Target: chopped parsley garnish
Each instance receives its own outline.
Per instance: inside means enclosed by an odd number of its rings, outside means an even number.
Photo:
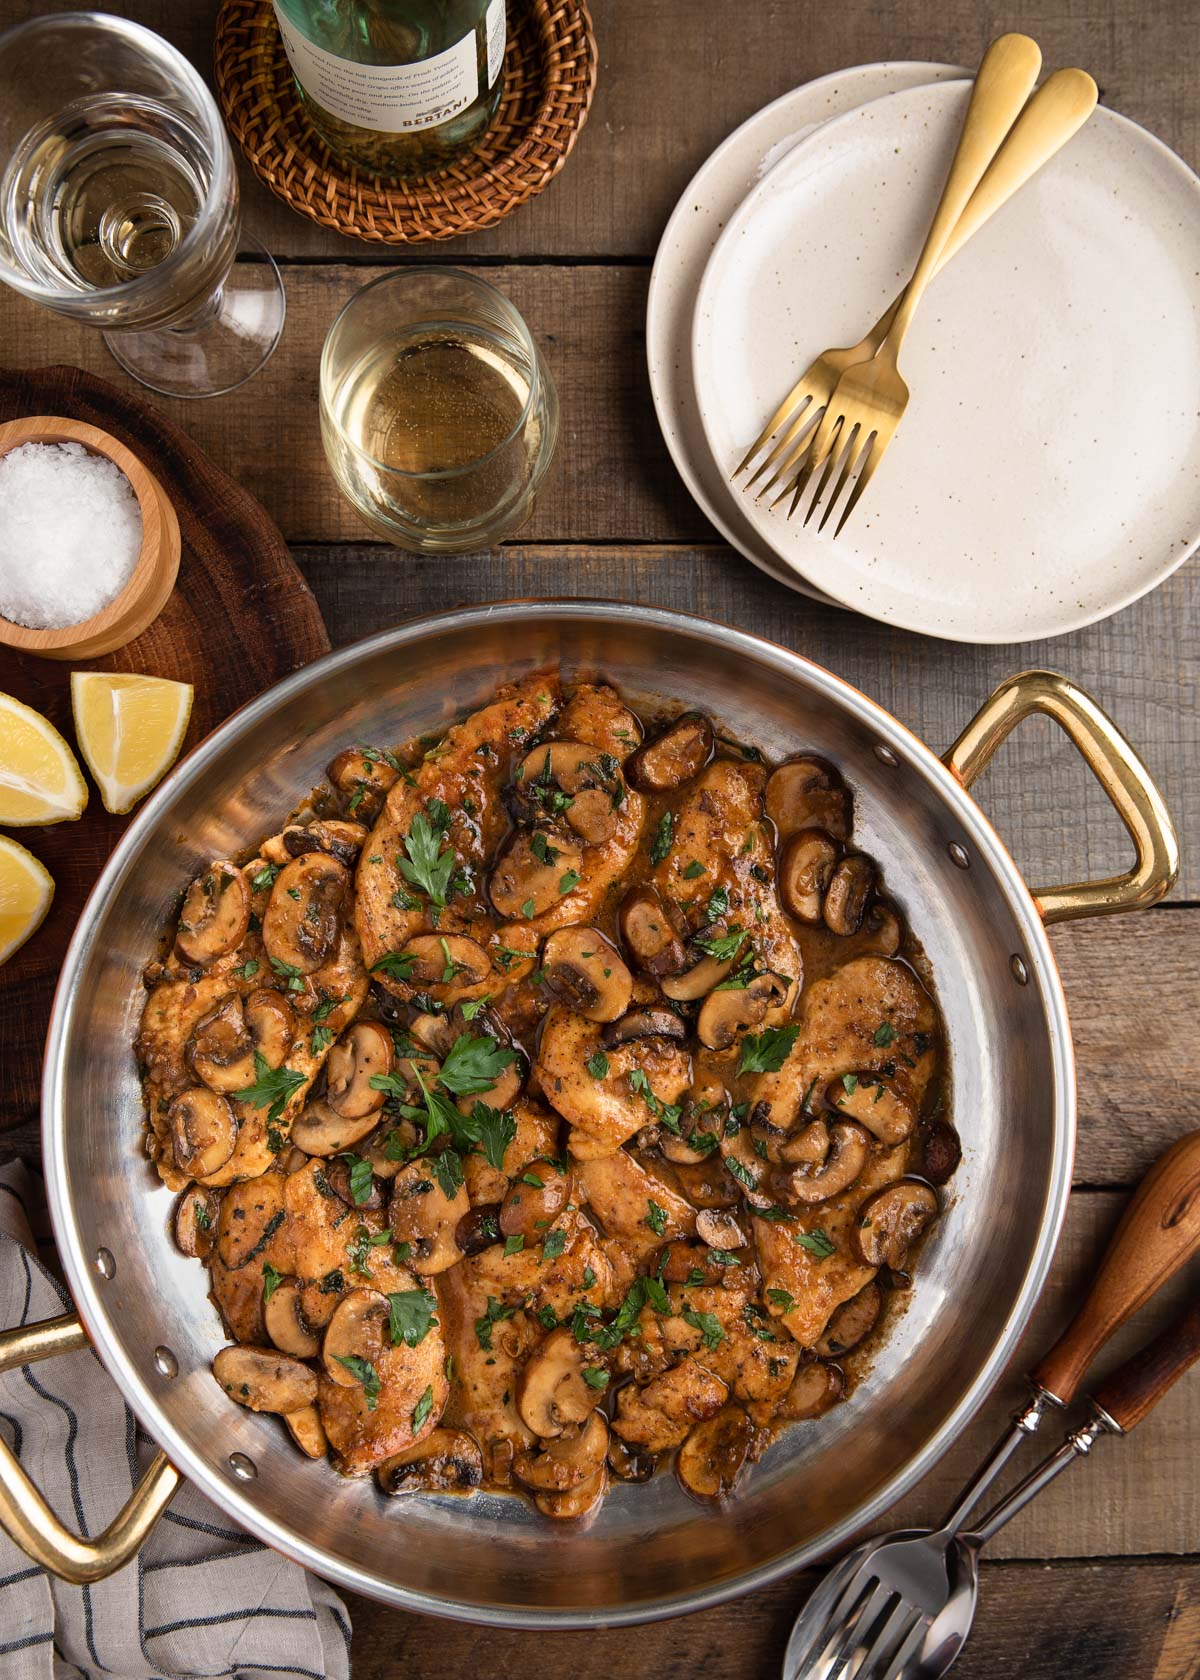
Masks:
[[[729,907],[729,895],[726,888],[718,886],[710,895],[705,911],[705,919],[709,924],[727,915]]]
[[[899,1035],[889,1022],[885,1020],[877,1029],[873,1037],[873,1042],[877,1047],[886,1048],[890,1046]]]
[[[531,920],[535,913],[535,903],[532,897],[531,897],[522,902],[521,909],[521,913],[524,919]]]
[[[492,1351],[492,1332],[495,1324],[511,1318],[516,1310],[513,1306],[504,1306],[495,1298],[487,1296],[485,1314],[476,1319],[474,1327],[478,1342],[485,1351]]]
[[[748,1330],[756,1339],[766,1342],[775,1342],[777,1338],[764,1321],[766,1316],[762,1308],[753,1302],[747,1302],[744,1308],[743,1317]]]
[[[310,1053],[314,1056],[318,1055],[332,1043],[335,1035],[331,1029],[323,1025],[318,1025],[313,1028],[310,1039]]]
[[[477,1094],[494,1086],[504,1069],[515,1060],[515,1052],[488,1036],[479,1037],[463,1034],[456,1039],[444,1061],[438,1078],[439,1082],[457,1095]]]
[[[544,1187],[544,1180],[531,1171],[524,1171],[520,1177],[520,1182],[529,1186],[540,1189]]]
[[[650,858],[652,865],[657,865],[665,859],[670,851],[672,843],[674,816],[669,809],[662,816],[655,832],[650,851]]]
[[[356,1355],[339,1356],[334,1356],[362,1386],[368,1412],[374,1411],[381,1389],[381,1380],[370,1362]]]
[[[836,1246],[821,1227],[817,1227],[811,1232],[799,1232],[795,1234],[795,1242],[820,1260],[830,1257],[836,1252]]]
[[[705,1348],[710,1351],[716,1348],[725,1338],[725,1333],[718,1319],[710,1312],[700,1312],[686,1305],[682,1311],[682,1317],[689,1326],[700,1331]]]
[[[460,1008],[463,1019],[469,1022],[473,1021],[478,1014],[487,1004],[492,994],[488,993],[479,998],[461,1003]]]
[[[257,973],[260,965],[257,959],[249,958],[240,967],[236,967],[230,970],[232,977],[242,979],[250,979]]]
[[[354,1204],[361,1207],[369,1201],[372,1193],[374,1180],[373,1169],[370,1162],[353,1154],[346,1154],[344,1158],[348,1164],[349,1187]]]
[[[456,854],[450,846],[442,846],[445,832],[449,825],[449,812],[443,801],[430,801],[427,814],[422,811],[416,815],[404,843],[407,856],[396,859],[399,869],[405,880],[425,893],[436,907],[444,907],[457,864]]]
[[[602,1051],[598,1050],[586,1059],[585,1066],[587,1071],[594,1079],[599,1080],[605,1078],[609,1070],[609,1059]]]
[[[426,1388],[417,1403],[412,1414],[412,1428],[415,1435],[420,1430],[431,1414],[433,1409],[433,1391],[431,1383]]]
[[[608,1371],[602,1367],[583,1367],[582,1374],[584,1381],[592,1388],[596,1390],[604,1390],[608,1385],[610,1379]]]
[[[208,1231],[212,1225],[212,1217],[204,1203],[197,1198],[193,1198],[192,1203],[193,1220],[197,1230]],[[585,1285],[590,1288],[590,1282]]]
[[[707,1257],[711,1263],[724,1267],[739,1266],[741,1263],[735,1254],[730,1251],[718,1248],[713,1248]]]
[[[668,1221],[668,1212],[652,1199],[648,1199],[648,1211],[644,1222],[656,1235],[661,1236],[665,1234]]]
[[[382,972],[394,980],[404,982],[410,979],[417,960],[415,955],[402,952],[387,952],[370,967],[370,973]]]
[[[694,941],[695,945],[718,961],[722,962],[732,960],[738,953],[747,936],[746,930],[733,928],[723,935],[716,935],[704,933],[697,935]]]
[[[431,1166],[440,1188],[447,1200],[453,1200],[465,1180],[460,1156],[453,1148],[446,1148],[431,1158]]]
[[[532,834],[530,845],[534,855],[543,865],[550,865],[561,855],[559,850],[552,846],[544,833],[539,831]]]
[[[687,880],[691,880],[697,878],[705,873],[705,867],[697,860],[692,860],[683,871],[683,878]]]
[[[457,1135],[462,1142],[481,1145],[487,1162],[497,1170],[502,1170],[504,1154],[516,1135],[516,1119],[510,1110],[500,1111],[476,1101],[469,1117],[458,1116]]]
[[[725,1166],[732,1176],[750,1190],[757,1190],[758,1178],[750,1168],[734,1156],[730,1155],[725,1160]]]
[[[434,1315],[437,1308],[436,1297],[426,1289],[419,1289],[389,1293],[388,1298],[390,1308],[389,1333],[392,1344],[415,1348],[422,1342],[432,1327],[436,1327],[439,1321]]]
[[[263,1284],[262,1296],[264,1305],[268,1302],[278,1286],[283,1280],[283,1275],[268,1262],[264,1262],[262,1270]]]
[[[842,1076],[842,1084],[847,1095],[853,1095],[857,1089],[859,1082],[857,1075],[852,1073],[847,1073]]]
[[[567,1240],[565,1231],[555,1230],[547,1234],[543,1246],[543,1258],[548,1261],[556,1258],[563,1252]]]
[[[572,891],[579,883],[582,878],[578,871],[572,869],[565,872],[560,878],[558,884],[558,894],[563,896]]]
[[[301,993],[305,990],[305,983],[303,975],[299,968],[273,956],[269,958],[272,970],[281,978],[287,980],[287,991]]]
[[[525,1244],[525,1236],[521,1233],[517,1233],[506,1238],[504,1249],[504,1257],[508,1258],[522,1251]]]
[[[654,1092],[643,1069],[635,1068],[628,1074],[628,1081],[631,1091],[641,1096],[652,1114],[670,1131],[677,1136],[681,1135],[680,1120],[682,1109],[679,1105],[668,1105],[663,1103]]]
[[[742,1042],[738,1074],[755,1073],[771,1073],[779,1071],[786,1060],[799,1033],[799,1025],[768,1028],[758,1035],[747,1035]]]
[[[263,864],[250,879],[251,890],[255,892],[272,887],[280,871],[280,867],[268,862]]]
[[[781,1313],[785,1314],[794,1310],[796,1303],[795,1299],[787,1290],[779,1288],[769,1288],[766,1292],[766,1297],[771,1304],[779,1308]]]
[[[272,1069],[260,1051],[254,1050],[253,1054],[255,1080],[253,1084],[232,1093],[235,1100],[245,1102],[255,1109],[267,1108],[266,1122],[268,1126],[275,1126],[292,1096],[306,1082],[306,1076],[290,1069],[285,1065]]]

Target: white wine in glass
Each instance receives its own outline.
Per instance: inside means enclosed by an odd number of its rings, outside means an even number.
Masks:
[[[238,186],[230,147],[215,103],[197,72],[173,47],[143,27],[109,15],[79,12],[37,18],[0,35],[0,279],[44,306],[103,329],[109,349],[129,374],[156,390],[187,397],[217,395],[248,379],[272,353],[283,326],[284,298],[276,266],[257,242],[240,241],[256,261],[239,264]]]

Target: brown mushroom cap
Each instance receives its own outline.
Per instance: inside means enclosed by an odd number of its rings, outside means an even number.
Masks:
[[[526,1427],[541,1438],[557,1437],[567,1427],[583,1423],[601,1399],[604,1391],[590,1386],[584,1378],[583,1369],[595,1362],[594,1352],[581,1347],[569,1328],[564,1326],[552,1331],[530,1355],[518,1381],[517,1410]]]
[[[542,953],[542,970],[545,985],[573,1011],[592,1021],[612,1022],[627,1009],[632,993],[632,978],[628,968],[610,941],[592,927],[569,926],[552,933],[545,941]]]
[[[326,1061],[326,1085],[324,1101],[343,1119],[356,1120],[376,1114],[386,1101],[387,1092],[372,1085],[373,1078],[386,1076],[392,1071],[393,1051],[391,1035],[384,1025],[376,1020],[355,1022],[330,1048]]]
[[[794,1132],[785,1135],[777,1150],[779,1160],[789,1165],[819,1167],[827,1158],[830,1147],[830,1135],[827,1120],[818,1117],[809,1121]],[[753,1122],[754,1127],[758,1130],[758,1122]]]
[[[225,1097],[204,1087],[193,1087],[179,1094],[171,1103],[168,1113],[168,1124],[175,1161],[181,1171],[195,1178],[204,1178],[215,1172],[231,1158],[235,1147],[238,1125],[233,1109]]]
[[[328,1450],[328,1442],[318,1407],[314,1404],[308,1404],[291,1413],[283,1414],[283,1419],[295,1443],[306,1456],[315,1460],[325,1457]]]
[[[677,1475],[684,1489],[704,1499],[724,1498],[731,1494],[746,1465],[753,1441],[754,1432],[748,1416],[740,1406],[728,1404],[714,1416],[697,1424],[680,1447],[676,1462]]]
[[[541,1243],[571,1198],[573,1189],[573,1176],[569,1168],[564,1174],[550,1161],[538,1159],[529,1163],[516,1181],[511,1184],[501,1205],[499,1220],[500,1232],[504,1238],[521,1235],[529,1246]]]
[[[440,1425],[419,1442],[385,1460],[377,1467],[376,1476],[381,1490],[390,1497],[412,1493],[467,1493],[479,1487],[483,1480],[483,1458],[478,1442],[465,1430]]]
[[[305,1359],[315,1356],[320,1348],[320,1340],[306,1321],[302,1312],[300,1286],[296,1279],[288,1278],[279,1283],[263,1303],[263,1322],[272,1343],[281,1351],[296,1358]]]
[[[845,936],[857,933],[863,921],[868,901],[875,887],[876,869],[870,859],[861,854],[852,854],[843,858],[834,870],[825,893],[823,917],[826,926],[834,933]]]
[[[774,1181],[781,1200],[793,1204],[812,1205],[839,1195],[855,1183],[865,1168],[870,1155],[870,1141],[866,1132],[856,1122],[839,1120],[828,1127],[829,1151],[821,1165],[800,1164],[790,1170],[778,1169]]]
[[[479,1253],[501,1240],[499,1218],[501,1203],[490,1203],[472,1206],[459,1221],[455,1231],[455,1242],[465,1257]]]
[[[727,1210],[705,1209],[697,1212],[696,1223],[697,1235],[707,1246],[721,1250],[733,1251],[746,1246],[749,1240],[734,1215]]]
[[[539,1513],[555,1520],[578,1520],[590,1514],[603,1500],[607,1487],[607,1465],[603,1464],[594,1474],[574,1488],[560,1493],[537,1492],[534,1496],[534,1502]]]
[[[345,797],[347,814],[365,822],[373,819],[381,808],[387,791],[397,780],[399,773],[374,749],[348,748],[336,755],[326,770],[332,786]]]
[[[256,1053],[273,1071],[283,1064],[295,1037],[296,1017],[290,1005],[280,993],[270,989],[257,989],[244,999],[233,993],[197,1022],[187,1045],[186,1058],[194,1074],[213,1090],[227,1095],[254,1084],[256,1076]]]
[[[447,1196],[434,1171],[433,1165],[426,1157],[408,1164],[393,1179],[389,1214],[391,1229],[395,1240],[412,1244],[412,1270],[429,1277],[447,1269],[463,1257],[455,1239],[456,1228],[471,1206],[464,1186],[460,1184],[452,1196]]]
[[[204,966],[238,947],[247,933],[251,908],[251,895],[248,881],[239,866],[227,860],[216,860],[192,882],[183,901],[175,943],[179,956],[188,963]]]
[[[351,1176],[351,1160],[342,1154],[328,1163],[325,1176],[329,1186],[345,1205],[356,1210],[369,1209],[375,1212],[384,1206],[384,1193],[381,1185],[375,1182],[373,1173],[369,1191],[365,1200],[356,1199]]]
[[[946,1120],[931,1120],[923,1124],[921,1130],[922,1169],[924,1177],[933,1185],[944,1185],[957,1169],[962,1154],[961,1141],[955,1127]]]
[[[330,1157],[349,1149],[376,1128],[377,1120],[375,1113],[356,1119],[348,1119],[338,1114],[321,1099],[310,1099],[292,1124],[290,1140],[308,1156]]]
[[[909,1247],[934,1219],[939,1211],[937,1194],[928,1184],[916,1179],[904,1178],[884,1187],[865,1201],[859,1211],[859,1218],[852,1231],[852,1243],[862,1261],[871,1266],[886,1265],[897,1271],[903,1270]]]
[[[193,1258],[206,1259],[211,1252],[214,1244],[217,1209],[214,1198],[201,1186],[192,1183],[183,1193],[176,1206],[173,1228],[176,1244],[182,1253]]]
[[[343,909],[350,891],[350,876],[345,866],[329,854],[316,850],[295,859],[282,869],[274,884],[263,923],[262,939],[268,957],[296,969],[301,974],[310,974],[320,967],[331,953],[339,933]]]
[[[660,983],[661,989],[666,996],[674,1001],[683,1002],[695,1001],[706,996],[734,969],[737,957],[722,960],[706,953],[683,973],[662,979]]]
[[[700,713],[685,713],[653,739],[643,744],[627,761],[626,773],[631,785],[643,792],[660,793],[675,790],[698,774],[711,758],[715,746],[714,732],[710,721]]]
[[[904,937],[903,923],[896,909],[885,900],[875,899],[867,911],[860,929],[857,947],[858,954],[874,954],[887,958],[894,957],[900,950]]]
[[[257,1412],[268,1412],[286,1415],[298,1412],[317,1398],[317,1378],[309,1368],[275,1350],[247,1345],[236,1345],[222,1348],[213,1360],[213,1374],[226,1393],[239,1404]]]
[[[882,1292],[873,1280],[835,1310],[815,1348],[818,1357],[824,1359],[836,1357],[849,1351],[860,1343],[874,1327],[882,1309]]]
[[[486,981],[492,969],[491,960],[482,946],[475,940],[463,935],[420,934],[412,937],[404,947],[403,955],[415,959],[408,982],[418,988],[453,987],[456,991],[480,985]]]
[[[373,1365],[379,1357],[383,1344],[383,1327],[389,1315],[389,1304],[386,1296],[375,1290],[357,1287],[341,1298],[326,1327],[321,1349],[322,1364],[329,1379],[339,1386],[354,1387],[361,1381],[344,1362],[348,1360],[361,1360]]]
[[[641,1038],[662,1037],[682,1042],[688,1038],[687,1024],[673,1011],[665,1008],[641,1007],[628,1012],[606,1026],[601,1036],[601,1042],[605,1048],[612,1048]]]
[[[600,1412],[593,1411],[583,1423],[564,1430],[538,1448],[517,1454],[513,1463],[513,1473],[525,1486],[540,1492],[565,1492],[592,1478],[604,1465],[608,1444],[608,1426]]]
[[[765,795],[766,813],[784,840],[802,829],[823,829],[839,841],[848,839],[851,829],[851,801],[849,792],[835,768],[816,756],[806,755],[779,765],[768,780]]]
[[[843,1394],[845,1385],[843,1374],[836,1365],[813,1362],[800,1365],[789,1389],[777,1412],[778,1419],[791,1422],[817,1417],[829,1409]]]
[[[562,886],[572,875],[579,876],[583,854],[578,842],[546,827],[516,831],[498,857],[489,880],[489,892],[494,909],[503,917],[531,919],[556,905],[570,888]]]
[[[610,1432],[608,1441],[607,1460],[610,1471],[622,1481],[639,1484],[649,1481],[654,1474],[658,1463],[658,1455],[626,1442],[620,1436]]]
[[[640,970],[659,978],[680,974],[687,968],[688,962],[683,943],[657,891],[651,885],[641,885],[631,890],[623,900],[618,913],[618,928],[622,942]]]
[[[831,1081],[825,1090],[825,1100],[829,1107],[859,1122],[883,1144],[893,1146],[910,1136],[916,1126],[917,1116],[913,1105],[892,1080],[870,1071],[847,1072]]]
[[[769,972],[756,975],[743,987],[711,991],[705,999],[698,1016],[696,1031],[701,1043],[714,1050],[725,1050],[734,1045],[742,1035],[763,1022],[769,1012],[783,1005],[787,1000],[792,984],[786,977]]]
[[[791,835],[781,850],[778,869],[778,887],[780,900],[788,914],[806,925],[815,926],[821,924],[826,893],[840,857],[840,845],[821,830],[806,829]]]
[[[362,823],[335,819],[313,821],[306,826],[290,825],[282,830],[281,838],[285,851],[293,858],[315,851],[326,852],[349,868],[354,865],[369,832]]]

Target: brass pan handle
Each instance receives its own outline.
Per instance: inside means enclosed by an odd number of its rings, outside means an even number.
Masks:
[[[1114,806],[1134,844],[1137,862],[1125,874],[1101,880],[1033,890],[1032,895],[1045,923],[1145,908],[1161,899],[1176,879],[1179,865],[1178,844],[1173,823],[1149,771],[1112,720],[1088,695],[1058,673],[1032,670],[1018,674],[995,690],[944,756],[944,763],[965,789],[970,787],[1014,728],[1034,712],[1051,717],[1073,742]]]
[[[0,1437],[0,1526],[35,1563],[73,1586],[94,1582],[115,1573],[136,1555],[183,1479],[160,1451],[120,1512],[103,1532],[93,1540],[81,1539],[64,1527]],[[77,1315],[73,1314],[0,1333],[0,1372],[89,1346],[88,1338]]]

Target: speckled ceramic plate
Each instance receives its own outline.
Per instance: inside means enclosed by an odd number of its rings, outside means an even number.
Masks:
[[[886,62],[841,69],[791,91],[750,117],[710,155],[684,191],[660,239],[652,273],[647,308],[647,361],[653,400],[662,432],[676,467],[698,505],[727,540],[761,570],[806,596],[829,601],[775,555],[747,518],[725,474],[716,468],[700,422],[692,380],[691,332],[696,293],[713,246],[741,201],[793,146],[824,122],[892,91],[964,75],[958,67],[922,62]]]
[[[996,643],[1056,636],[1107,616],[1162,582],[1200,541],[1200,180],[1166,147],[1130,121],[1101,107],[1068,146],[951,263],[927,293],[905,346],[901,367],[912,393],[905,420],[868,493],[837,541],[748,499],[741,504],[759,536],[790,568],[845,604],[900,626],[961,641]],[[880,313],[914,265],[960,130],[970,84],[959,81],[894,93],[830,122],[796,146],[741,205],[715,247],[699,290],[693,324],[693,374],[702,423],[718,468],[730,472],[793,377],[825,346],[853,343]]]

